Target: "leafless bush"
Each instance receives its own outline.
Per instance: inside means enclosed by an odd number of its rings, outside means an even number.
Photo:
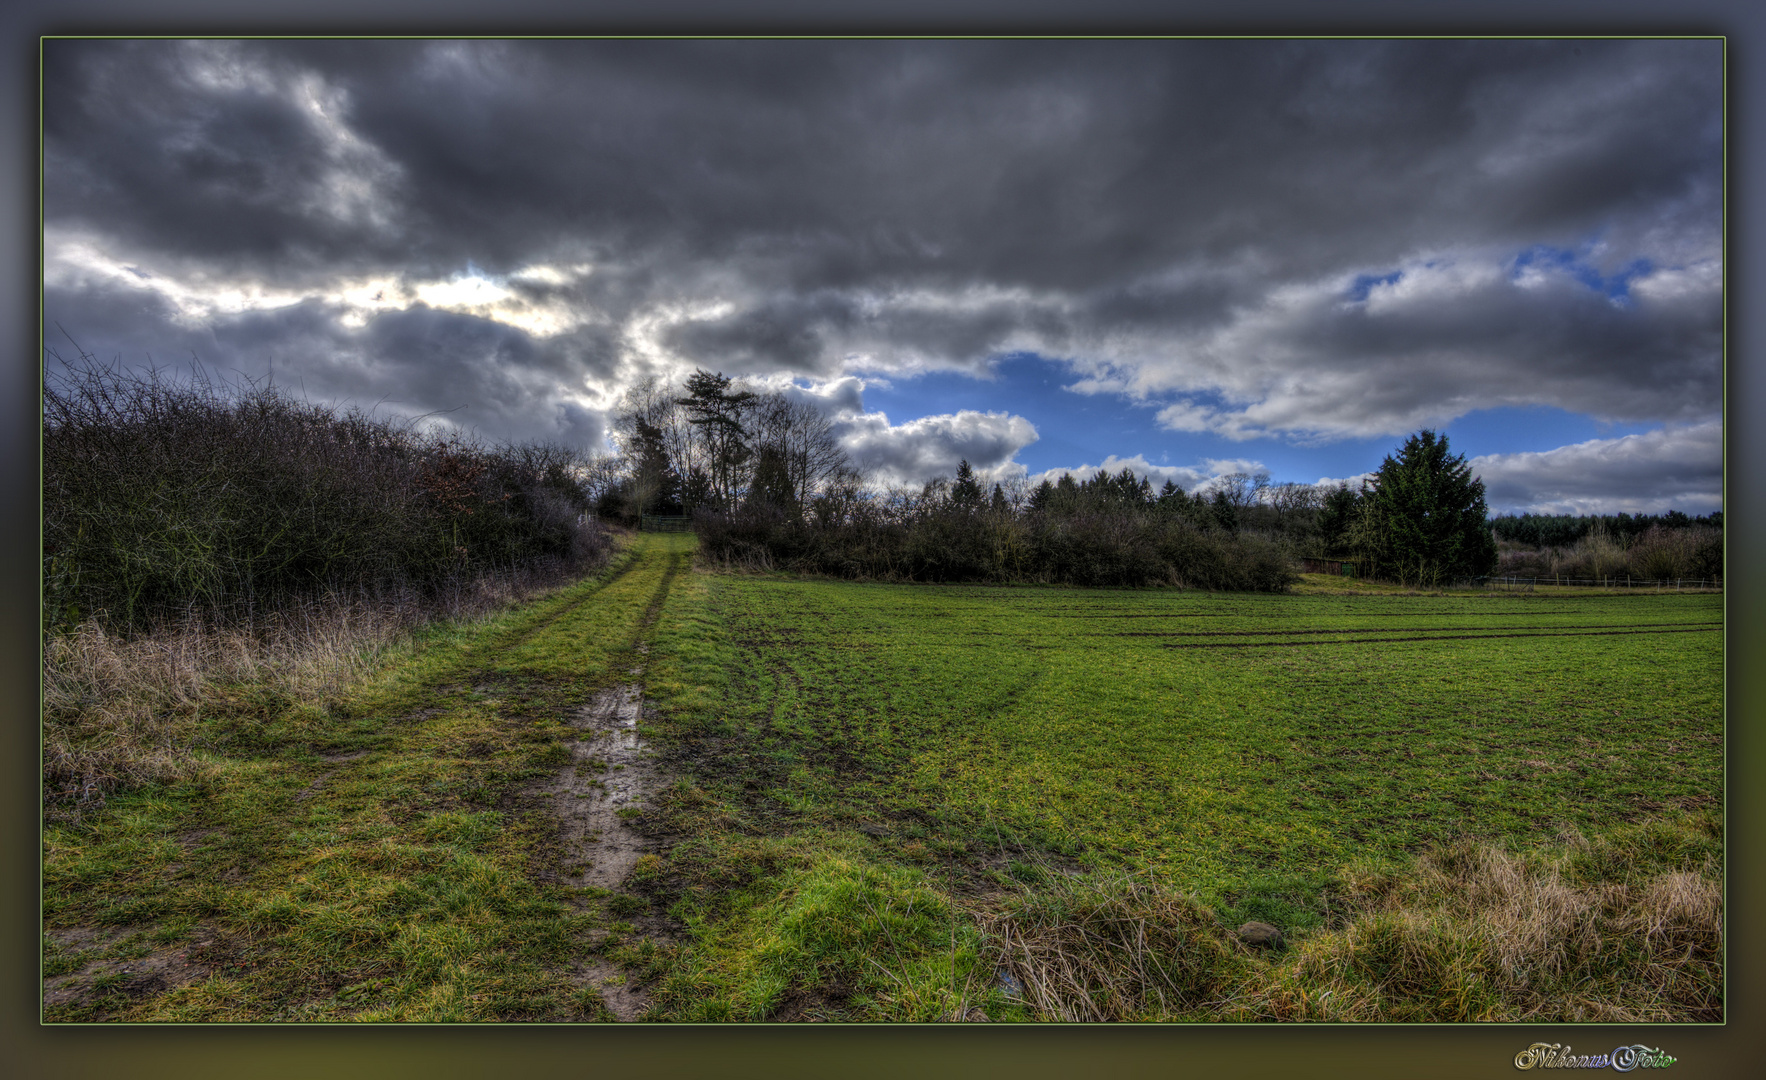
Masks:
[[[53,365],[45,387],[43,448],[45,617],[50,627],[71,627],[102,615],[109,625],[141,628],[195,607],[206,611],[272,609],[284,600],[335,590],[439,587],[464,575],[558,557],[593,561],[606,543],[581,517],[588,504],[574,454],[552,446],[485,446],[467,439],[425,436],[407,424],[296,400],[272,385],[213,383],[199,368],[179,380],[157,371],[138,373],[83,357],[73,364]]]

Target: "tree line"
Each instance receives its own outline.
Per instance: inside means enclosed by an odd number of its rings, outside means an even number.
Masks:
[[[1282,530],[1301,530],[1313,508],[1306,485],[1269,485],[1266,477],[1225,477],[1212,494],[1185,493],[1169,482],[1157,490],[1130,470],[1078,479],[1068,474],[1033,487],[1019,481],[984,484],[966,460],[954,474],[916,487],[874,491],[840,446],[829,420],[814,406],[781,394],[747,390],[720,373],[697,371],[679,386],[651,378],[624,397],[613,425],[620,453],[600,464],[592,483],[597,513],[632,524],[647,514],[689,514],[707,558],[756,567],[785,567],[852,578],[928,581],[1037,581],[1095,585],[1184,584],[1207,588],[1280,589],[1294,579]]]
[[[1691,516],[1679,511],[1669,511],[1663,514],[1563,515],[1501,515],[1491,521],[1492,530],[1498,540],[1535,547],[1562,547],[1572,545],[1592,534],[1603,534],[1629,542],[1636,540],[1653,529],[1676,530],[1703,527],[1721,529],[1723,525],[1722,510],[1707,515]]]
[[[740,388],[720,374],[696,371],[680,388],[651,379],[628,393],[616,422],[622,452],[599,488],[598,509],[629,521],[645,513],[690,514],[708,557],[726,562],[804,570],[849,577],[937,581],[1040,581],[1095,585],[1183,584],[1206,588],[1280,589],[1294,579],[1288,567],[1305,556],[1351,560],[1362,575],[1432,588],[1512,569],[1512,550],[1499,557],[1498,542],[1548,544],[1588,536],[1637,549],[1638,567],[1709,567],[1720,515],[1691,519],[1682,514],[1571,519],[1531,516],[1489,518],[1483,483],[1443,434],[1426,429],[1411,435],[1359,485],[1270,484],[1267,474],[1228,473],[1191,492],[1132,472],[984,483],[965,460],[954,474],[911,489],[872,491],[841,449],[828,419],[808,403]],[[1673,544],[1660,538],[1665,529],[1706,527]]]
[[[1617,549],[1641,569],[1719,572],[1721,514],[1569,518],[1528,515],[1488,520],[1482,484],[1432,430],[1414,434],[1362,485],[1271,484],[1266,474],[1233,473],[1191,492],[1132,472],[984,482],[965,460],[953,475],[912,488],[873,489],[840,446],[830,419],[811,403],[742,386],[720,373],[696,371],[679,385],[649,378],[626,393],[613,421],[618,453],[593,459],[549,444],[494,445],[295,399],[271,385],[230,386],[131,373],[82,358],[45,380],[43,441],[44,617],[57,626],[98,615],[135,626],[192,609],[275,603],[326,589],[437,588],[488,568],[585,565],[604,556],[608,543],[594,519],[635,524],[646,514],[688,515],[713,561],[889,580],[1033,582],[1267,590],[1285,588],[1301,556],[1350,558],[1367,574],[1428,586],[1490,573],[1539,571],[1511,548],[1573,541],[1580,555],[1548,558],[1553,568],[1611,569]]]
[[[1032,581],[1125,585],[1171,583],[1213,588],[1279,589],[1294,579],[1288,567],[1306,555],[1352,559],[1368,574],[1428,588],[1490,573],[1498,561],[1481,482],[1444,436],[1426,429],[1410,437],[1358,488],[1270,483],[1267,474],[1233,473],[1188,493],[1169,480],[1159,487],[1133,471],[984,484],[965,460],[954,477],[937,478],[916,490],[871,491],[838,443],[829,420],[816,407],[780,394],[746,390],[721,374],[697,371],[680,387],[651,378],[628,392],[614,422],[621,453],[604,464],[595,505],[605,515],[632,523],[645,514],[689,514],[711,559],[856,577],[940,581]]]

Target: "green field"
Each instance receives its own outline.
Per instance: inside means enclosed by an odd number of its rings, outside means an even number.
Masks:
[[[1185,592],[883,585],[726,576],[709,582],[707,605],[723,632],[723,653],[701,665],[724,691],[680,726],[681,766],[719,802],[745,814],[739,833],[863,837],[857,857],[913,867],[954,895],[1039,881],[1050,866],[1102,875],[1125,872],[1209,906],[1222,927],[1255,918],[1300,933],[1326,927],[1347,870],[1373,874],[1468,840],[1524,851],[1652,822],[1715,822],[1722,792],[1722,598],[1714,595],[1532,597],[1519,595],[1276,596]],[[729,907],[728,924],[704,931],[706,972],[681,1001],[687,1015],[766,1015],[764,981],[743,970],[761,932]]]
[[[477,628],[432,632],[366,682],[319,706],[217,709],[209,780],[120,798],[98,819],[45,833],[46,974],[62,977],[46,1019],[608,1019],[580,968],[589,957],[643,989],[651,1018],[695,1020],[1178,1019],[1716,1019],[1722,1009],[1713,892],[1721,878],[1723,604],[1719,595],[1291,595],[859,584],[691,570],[689,537],[645,537],[609,575]],[[555,818],[527,792],[568,760],[568,711],[642,662],[646,736],[670,782],[632,814],[655,848],[616,891],[572,888]],[[195,980],[129,988],[117,961],[218,943],[229,960]],[[1290,947],[1274,953],[1245,947],[1232,933],[1246,919],[1277,924]],[[1512,911],[1518,897],[1558,919]]]
[[[1215,898],[1334,868],[1353,857],[1399,856],[1427,843],[1482,836],[1529,842],[1666,807],[1715,807],[1722,787],[1721,598],[1713,595],[1533,599],[1518,597],[1297,597],[1060,589],[946,588],[722,578],[712,587],[712,605],[726,623],[734,654],[730,699],[721,715],[746,753],[769,760],[769,797],[810,819],[944,822],[965,836],[996,826],[1038,844],[1157,871]]]

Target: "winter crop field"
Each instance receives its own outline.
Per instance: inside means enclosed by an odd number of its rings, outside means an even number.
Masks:
[[[1721,596],[1346,593],[1342,595],[1257,595],[1148,590],[915,586],[719,575],[703,584],[718,647],[681,666],[714,691],[675,714],[691,791],[673,810],[686,841],[671,856],[695,943],[657,983],[658,1004],[688,1018],[922,1018],[1017,1018],[1425,1020],[1716,1016],[1723,749]],[[1233,931],[1250,920],[1277,926],[1297,947],[1273,955],[1245,948]]]
[[[182,772],[49,822],[44,833],[44,1017],[51,1021],[761,1021],[1136,1020],[1257,1021],[1721,1020],[1722,609],[1719,595],[1408,594],[1390,586],[1283,594],[878,584],[716,572],[694,562],[694,536],[633,536],[601,573],[490,617],[426,630],[329,688],[244,675],[212,686],[181,737],[194,740]],[[79,641],[57,662],[73,673],[110,660],[104,640]],[[1274,945],[1247,937],[1249,922],[1278,932]]]
[[[735,578],[720,579],[711,591],[738,652],[728,722],[769,763],[769,799],[813,818],[927,823],[943,839],[971,840],[999,830],[1056,850],[1089,851],[1098,860],[1151,869],[1249,912],[1299,894],[1352,858],[1398,857],[1425,844],[1473,836],[1527,843],[1550,839],[1565,827],[1596,828],[1670,807],[1693,811],[1718,805],[1722,770],[1720,596],[1281,596],[1176,592],[867,585]]]

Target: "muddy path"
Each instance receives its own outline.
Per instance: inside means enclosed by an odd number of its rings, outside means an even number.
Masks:
[[[579,736],[568,744],[572,759],[542,790],[560,824],[564,883],[582,889],[617,890],[641,858],[658,850],[658,842],[635,829],[630,821],[670,780],[639,730],[645,714],[644,684],[649,648],[647,640],[686,557],[672,554],[662,578],[617,666],[625,680],[595,693],[568,718]],[[648,1008],[648,997],[612,960],[590,957],[575,967],[573,981],[596,990],[616,1020],[638,1020]]]

